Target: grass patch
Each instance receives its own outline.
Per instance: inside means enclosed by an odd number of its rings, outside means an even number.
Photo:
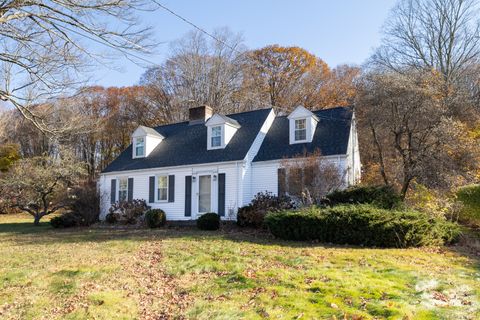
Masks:
[[[0,216],[0,257],[0,319],[127,319],[142,318],[141,310],[147,287],[137,281],[144,276],[137,272],[161,272],[169,282],[176,282],[172,299],[185,299],[189,301],[182,313],[185,318],[200,319],[246,319],[280,318],[358,319],[475,319],[480,317],[480,269],[476,258],[461,254],[453,248],[411,249],[375,249],[279,241],[240,232],[205,232],[193,229],[119,230],[87,228],[57,231],[47,225],[32,227],[30,216]],[[139,260],[138,254],[142,247],[155,245],[160,256],[145,255]],[[162,303],[152,303],[150,311],[158,315],[163,307]],[[159,259],[156,264],[149,264],[149,258]]]

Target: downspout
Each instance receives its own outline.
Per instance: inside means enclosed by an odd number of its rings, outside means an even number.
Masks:
[[[235,203],[236,203],[235,214],[235,216],[238,211],[239,205],[239,194],[241,186],[240,184],[241,178],[240,180],[239,168],[238,163],[239,165],[239,161],[236,161],[235,164],[236,164],[236,168],[237,184],[237,189]]]

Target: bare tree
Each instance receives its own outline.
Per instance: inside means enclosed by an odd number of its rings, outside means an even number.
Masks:
[[[146,53],[154,45],[149,41],[150,29],[142,27],[134,13],[139,10],[152,10],[156,7],[148,0],[72,0],[68,1],[48,0],[34,0],[28,1],[6,0],[0,2],[0,48],[1,76],[0,99],[11,104],[27,119],[31,121],[40,130],[53,134],[73,129],[70,122],[59,124],[53,119],[40,115],[31,108],[32,105],[44,102],[82,83],[84,73],[88,68],[113,56],[102,53],[102,48],[108,48],[117,55],[123,55],[129,59],[132,52]]]
[[[197,31],[188,33],[185,37],[172,43],[172,55],[160,66],[150,68],[142,77],[141,84],[145,86],[147,94],[150,98],[150,102],[159,110],[164,113],[164,117],[170,121],[176,121],[183,120],[185,115],[185,106],[206,104],[211,106],[220,112],[226,113],[237,111],[237,94],[241,87],[243,78],[242,69],[246,56],[241,53],[245,50],[242,37],[232,33],[227,29],[218,29],[213,33],[216,38],[222,41],[207,40],[203,33]]]
[[[371,152],[374,152],[385,184],[398,186],[402,196],[405,197],[411,182],[415,180],[433,188],[452,187],[462,175],[466,180],[475,170],[477,160],[475,156],[478,151],[473,141],[466,136],[464,124],[449,117],[449,109],[443,102],[443,88],[444,82],[440,74],[433,72],[410,71],[400,74],[392,72],[366,74],[362,81],[357,102],[357,114],[364,136],[369,137],[370,141],[364,141],[366,145],[373,145]]]
[[[423,69],[434,69],[441,73],[449,85],[464,76],[466,70],[472,65],[480,62],[480,16],[478,0],[401,0],[393,9],[384,29],[384,40],[372,58],[372,62],[377,65],[400,72],[410,68]]]

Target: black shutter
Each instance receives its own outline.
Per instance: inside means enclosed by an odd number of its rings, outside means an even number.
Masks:
[[[218,214],[221,216],[225,216],[225,183],[226,177],[225,173],[222,173],[218,174]]]
[[[155,176],[150,176],[149,179],[149,203],[154,203],[155,201]]]
[[[116,179],[112,179],[111,182],[111,204],[115,203],[116,199]]]
[[[132,178],[128,178],[128,194],[127,192],[128,201],[132,201],[133,199],[133,189],[134,179]]]
[[[185,176],[185,216],[191,216],[192,192],[192,176]]]
[[[175,175],[169,175],[168,178],[168,202],[174,202],[175,200]]]
[[[278,176],[278,183],[277,181],[278,187],[278,195],[281,196],[285,195],[286,193],[286,172],[284,168],[278,168],[277,174]]]

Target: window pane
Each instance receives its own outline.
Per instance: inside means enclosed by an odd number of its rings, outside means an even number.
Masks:
[[[300,120],[295,120],[295,129],[305,129],[306,127],[306,119],[298,119]]]
[[[217,137],[221,136],[221,126],[215,126],[217,127],[212,127],[212,137]]]
[[[127,191],[119,191],[119,201],[122,202],[127,200]]]
[[[127,190],[128,184],[128,180],[127,178],[123,178],[119,180],[119,190]]]
[[[138,146],[137,144],[136,151],[136,156],[142,156],[144,155],[144,151],[142,150],[144,150],[143,146]]]
[[[144,154],[144,138],[136,138],[135,143],[135,155],[138,156],[143,156]]]
[[[167,180],[167,176],[159,176],[158,179],[158,187],[161,188],[166,188],[168,183]]]
[[[220,136],[214,137],[212,135],[211,142],[211,146],[213,147],[217,147],[221,146],[221,138]]]
[[[167,200],[168,189],[164,188],[159,188],[158,191],[157,196],[159,201]]]
[[[119,180],[119,201],[126,201],[127,199],[128,182],[128,178],[122,178],[120,179]]]
[[[306,129],[302,129],[304,130],[295,130],[295,140],[298,141],[302,140],[306,140]]]
[[[157,198],[159,201],[163,201],[168,199],[168,177],[166,176],[158,176],[158,181]]]

